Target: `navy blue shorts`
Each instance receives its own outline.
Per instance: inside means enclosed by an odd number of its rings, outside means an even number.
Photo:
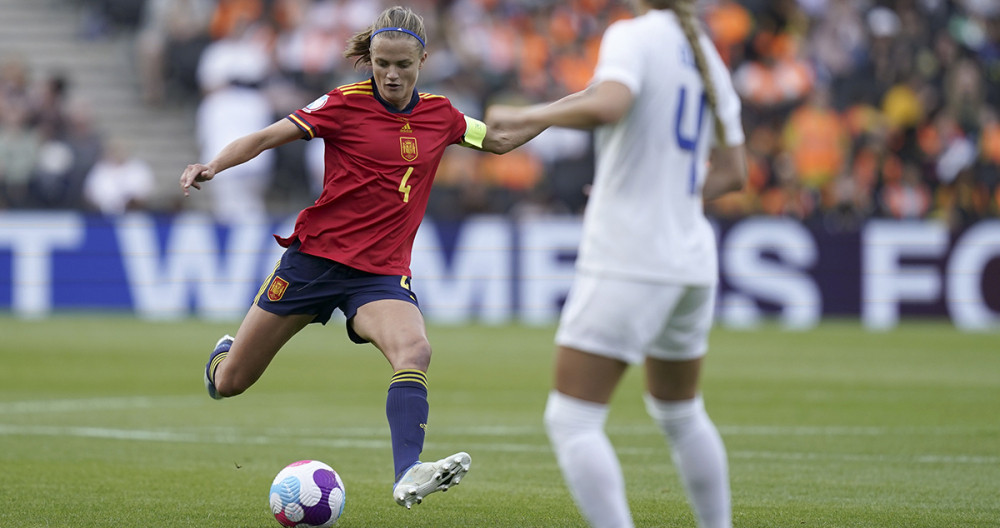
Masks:
[[[356,334],[352,328],[351,322],[359,307],[370,302],[385,299],[396,299],[409,302],[420,308],[416,296],[410,289],[410,277],[394,275],[381,275],[363,271],[328,259],[299,252],[299,243],[295,242],[286,249],[274,271],[263,283],[253,303],[271,313],[278,315],[289,315],[314,314],[315,318],[310,322],[327,324],[335,308],[340,310],[346,315],[348,336],[356,343],[368,342]]]

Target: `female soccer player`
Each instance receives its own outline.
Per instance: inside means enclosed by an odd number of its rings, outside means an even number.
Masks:
[[[546,127],[551,126],[596,129],[597,170],[586,211],[576,274],[556,335],[555,386],[548,399],[544,422],[565,480],[584,517],[597,528],[633,527],[625,494],[621,467],[604,429],[610,399],[628,365],[645,361],[647,410],[670,441],[674,459],[701,527],[726,528],[732,526],[726,451],[719,434],[706,413],[699,391],[699,374],[712,321],[717,278],[717,257],[713,230],[703,213],[703,201],[742,187],[746,172],[739,103],[727,71],[709,39],[698,31],[693,0],[637,0],[638,17],[612,24],[603,35],[598,64],[590,88],[551,104],[524,108],[490,107],[486,121],[491,128]]]
[[[426,374],[432,354],[415,294],[410,289],[410,260],[413,240],[426,208],[432,181],[445,148],[452,143],[501,154],[530,139],[531,135],[496,134],[479,121],[463,115],[445,97],[416,92],[415,85],[427,57],[423,19],[405,7],[387,8],[369,28],[351,37],[344,56],[372,69],[372,78],[336,88],[304,108],[259,131],[231,142],[209,163],[188,165],[179,181],[185,195],[224,170],[254,158],[262,152],[297,139],[321,138],[325,144],[325,184],[318,200],[299,214],[292,235],[277,240],[286,250],[273,273],[265,280],[234,338],[226,335],[217,342],[203,374],[209,395],[216,399],[239,395],[257,381],[281,347],[308,323],[326,323],[335,308],[346,314],[348,335],[356,343],[373,343],[384,355],[394,371],[388,386],[386,412],[390,428],[395,469],[394,499],[408,509],[429,494],[458,484],[471,465],[470,455],[461,452],[432,463],[420,463],[428,412]]]

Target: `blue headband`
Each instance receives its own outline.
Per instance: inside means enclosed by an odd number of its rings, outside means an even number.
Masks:
[[[385,27],[377,30],[373,32],[371,36],[372,38],[376,35],[383,32],[391,31],[402,32],[408,34],[412,36],[418,40],[422,46],[426,47],[424,39],[414,32],[410,30],[400,27]]]

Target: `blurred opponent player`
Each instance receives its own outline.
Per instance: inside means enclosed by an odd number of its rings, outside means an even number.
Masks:
[[[499,135],[487,129],[483,123],[463,115],[445,97],[416,92],[415,85],[427,57],[425,49],[426,34],[422,18],[409,9],[397,6],[384,11],[369,28],[351,37],[344,55],[372,68],[372,78],[336,88],[304,108],[263,129],[231,142],[209,163],[188,165],[179,180],[185,195],[224,170],[248,161],[265,151],[298,139],[321,138],[325,143],[324,187],[318,200],[300,213],[290,237],[277,239],[286,250],[273,273],[266,279],[234,338],[226,335],[218,341],[206,366],[204,379],[210,396],[217,399],[241,394],[257,381],[281,347],[309,323],[326,323],[336,308],[346,314],[348,336],[356,343],[370,342],[382,352],[393,369],[386,402],[395,469],[394,499],[408,509],[428,494],[458,484],[471,465],[470,455],[461,452],[432,463],[420,463],[428,414],[427,378],[431,349],[415,294],[410,289],[410,261],[413,240],[425,211],[432,181],[445,148],[452,143],[501,154],[531,138]]]
[[[699,374],[712,322],[717,279],[717,256],[713,230],[703,213],[703,201],[742,187],[746,172],[739,101],[726,68],[709,39],[698,30],[692,0],[636,0],[638,17],[612,24],[603,35],[598,63],[590,88],[550,104],[523,108],[495,106],[488,109],[486,121],[491,128],[547,127],[596,128],[596,173],[586,212],[576,275],[556,334],[555,386],[549,397],[543,420],[569,489],[586,519],[596,528],[633,527],[620,464],[604,430],[610,399],[628,365],[645,362],[647,411],[665,433],[700,527],[725,528],[732,526],[727,457],[719,433],[705,411],[699,389]]]

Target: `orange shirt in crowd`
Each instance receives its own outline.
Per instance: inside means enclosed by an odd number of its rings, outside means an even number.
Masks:
[[[839,115],[831,109],[806,105],[794,111],[786,124],[783,135],[783,145],[786,151],[790,153],[797,175],[803,184],[816,189],[821,188],[839,174],[843,167],[846,154],[847,138],[844,126]]]
[[[213,40],[225,38],[242,22],[251,22],[259,19],[263,13],[263,4],[261,0],[219,0],[208,30]]]
[[[749,38],[754,22],[748,10],[742,6],[730,0],[724,0],[711,9],[707,16],[706,22],[720,55],[726,64],[730,64],[731,47],[743,43]]]
[[[517,149],[502,156],[486,154],[482,156],[478,173],[488,182],[509,189],[523,191],[533,188],[543,176],[544,169],[542,163],[526,149]]]
[[[984,127],[981,133],[980,144],[981,155],[983,159],[993,164],[1000,165],[1000,123],[995,122],[989,124]]]

